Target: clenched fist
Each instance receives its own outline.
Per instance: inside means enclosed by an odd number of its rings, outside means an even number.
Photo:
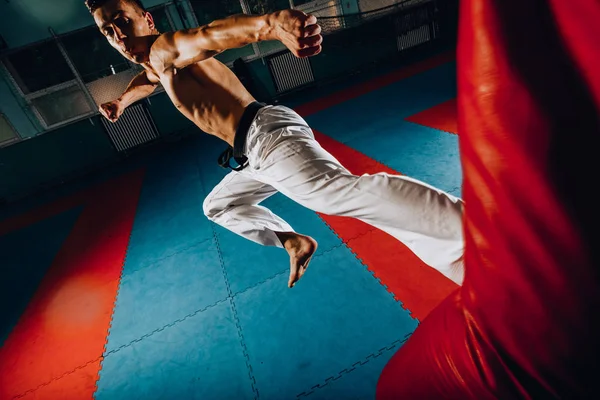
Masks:
[[[122,104],[118,99],[113,101],[102,104],[99,108],[100,113],[106,118],[113,123],[117,121],[122,114],[125,109]]]
[[[313,56],[321,52],[321,44],[323,39],[321,35],[321,28],[317,23],[317,19],[314,15],[309,15],[299,10],[290,9],[276,12],[271,15],[276,37],[297,57],[306,57]]]

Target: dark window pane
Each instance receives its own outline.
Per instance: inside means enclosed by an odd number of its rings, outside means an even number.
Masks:
[[[293,0],[294,7],[295,6],[299,6],[308,3],[314,2],[316,0]]]
[[[248,0],[248,4],[250,8],[250,14],[265,14],[271,12],[277,11],[290,8],[290,4],[289,0]]]
[[[23,92],[27,94],[51,87],[75,79],[73,74],[55,42],[51,41],[29,47],[9,55],[5,59],[7,68]]]
[[[69,56],[82,78],[84,82],[91,82],[114,73],[129,69],[130,65],[126,59],[118,53],[118,51],[111,47],[106,38],[102,35],[98,29],[94,26],[66,36],[61,39]]]
[[[192,6],[200,25],[204,25],[216,20],[229,16],[243,13],[241,5],[239,0],[226,0],[218,2],[213,0],[192,0]]]
[[[4,115],[0,113],[0,144],[4,143],[18,139],[18,135]]]
[[[64,89],[33,99],[32,104],[41,115],[48,127],[56,124],[91,112],[92,110],[83,91],[77,85]]]

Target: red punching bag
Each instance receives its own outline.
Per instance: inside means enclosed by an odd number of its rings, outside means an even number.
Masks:
[[[599,366],[600,354],[600,265],[599,258],[600,198],[594,197],[600,173],[600,65],[600,1],[594,0],[461,0],[458,54],[458,80],[459,134],[464,175],[466,275],[463,286],[432,312],[385,367],[377,386],[377,399],[427,399],[600,398]]]

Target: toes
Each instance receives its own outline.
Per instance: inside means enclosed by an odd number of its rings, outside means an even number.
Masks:
[[[299,266],[292,266],[291,268],[290,275],[288,283],[288,287],[292,288],[302,277],[306,271],[308,267],[310,261],[310,257],[305,263]]]
[[[295,272],[293,269],[290,273],[289,279],[288,282],[288,287],[291,288],[294,286],[298,279],[296,270]]]
[[[307,270],[309,261],[308,261],[303,265],[302,265],[299,271],[298,276],[298,280],[303,276],[306,271]]]

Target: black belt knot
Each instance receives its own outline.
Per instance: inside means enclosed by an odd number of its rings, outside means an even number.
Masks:
[[[248,131],[258,111],[267,104],[254,101],[247,106],[242,116],[234,137],[234,145],[229,147],[219,156],[218,161],[219,165],[224,168],[239,171],[243,170],[248,165],[248,160],[244,152]],[[231,158],[239,165],[233,167],[231,164]]]

